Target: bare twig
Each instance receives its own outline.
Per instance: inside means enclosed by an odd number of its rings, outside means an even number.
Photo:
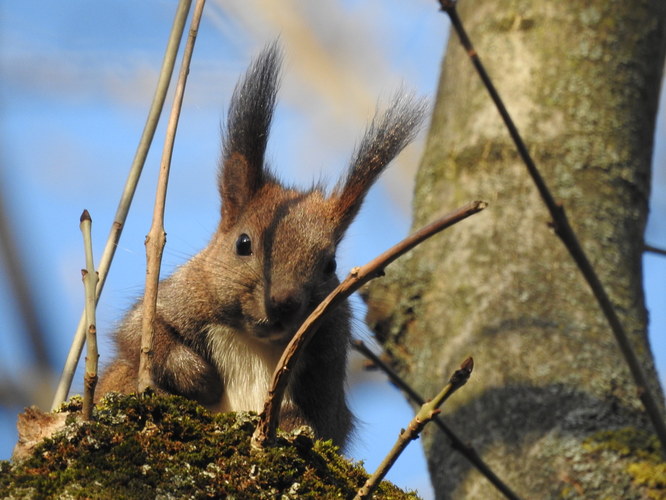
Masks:
[[[91,236],[91,227],[92,221],[89,212],[84,209],[80,221],[80,228],[83,235],[86,265],[86,269],[81,270],[85,289],[85,310],[88,328],[86,337],[87,345],[87,350],[84,381],[83,408],[83,416],[84,420],[91,420],[95,388],[98,378],[97,371],[99,354],[98,354],[96,330],[96,313],[95,292],[98,280],[94,267]]]
[[[666,250],[650,245],[646,244],[644,246],[644,250],[647,252],[655,253],[656,254],[666,256]]]
[[[190,64],[200,22],[206,0],[197,0],[191,22],[189,34],[184,51],[173,103],[168,123],[160,167],[152,224],[145,241],[147,258],[146,283],[143,304],[142,329],[140,359],[138,378],[138,391],[141,392],[152,386],[152,357],[153,341],[159,278],[163,250],[166,242],[166,234],[164,228],[164,214],[168,181],[173,150]]]
[[[148,115],[146,123],[126,181],[98,268],[99,279],[95,298],[97,304],[106,280],[129,210],[160,116],[166,96],[187,17],[190,9],[191,0],[180,0],[165,52],[155,93]],[[84,311],[81,317],[73,339],[71,347],[52,402],[52,409],[55,409],[67,398],[76,367],[81,354],[86,334],[86,316]]]
[[[469,356],[454,373],[448,383],[436,397],[430,401],[423,403],[420,410],[410,422],[406,429],[402,431],[393,447],[375,471],[357,493],[353,500],[369,499],[374,491],[409,443],[418,438],[424,427],[440,413],[439,407],[457,390],[466,383],[473,369],[473,359]]]
[[[5,199],[5,190],[0,188],[0,266],[11,285],[17,308],[24,325],[34,358],[34,362],[39,372],[47,372],[51,367],[51,361],[49,357],[49,351],[45,339],[45,330],[39,308],[35,305],[35,299],[31,290],[30,281],[25,271],[21,250],[18,245],[18,235],[12,226],[9,210],[9,204]],[[8,188],[5,182],[2,187]],[[7,167],[4,164],[1,168]]]
[[[450,441],[452,447],[458,451],[507,498],[511,500],[520,500],[520,497],[505,484],[483,460],[472,446],[466,443],[460,438],[456,434],[439,416],[435,416],[433,423],[437,425],[444,433]],[[405,392],[410,399],[417,404],[422,405],[426,402],[422,397],[389,366],[385,363],[360,340],[354,340],[352,344],[354,348],[365,356],[370,360],[387,375],[390,380],[400,389]]]
[[[252,438],[252,444],[256,447],[263,447],[274,441],[278,420],[280,407],[289,379],[289,375],[301,352],[305,347],[328,312],[341,303],[364,284],[372,279],[383,275],[384,268],[415,246],[437,233],[486,208],[487,203],[479,200],[466,205],[423,228],[403,240],[393,247],[363,266],[353,268],[348,276],[317,307],[301,326],[285,349],[274,373],[270,389],[262,411],[259,416],[260,420]]]
[[[605,290],[569,222],[562,204],[555,201],[545,181],[539,172],[513,121],[471,42],[457,13],[455,0],[439,0],[442,10],[447,13],[456,32],[471,61],[499,112],[513,140],[518,152],[535,184],[544,203],[551,214],[553,228],[567,249],[586,280],[607,320],[636,384],[638,396],[642,402],[652,423],[662,447],[662,453],[666,455],[666,426],[655,398],[651,392],[647,379],[640,362]]]

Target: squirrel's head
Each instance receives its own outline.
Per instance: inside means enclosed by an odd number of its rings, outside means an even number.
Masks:
[[[231,101],[223,142],[223,151],[219,177],[219,186],[222,203],[220,226],[214,239],[216,251],[224,253],[224,273],[232,273],[234,277],[219,285],[236,289],[237,302],[232,306],[242,327],[256,337],[279,343],[288,341],[308,314],[339,282],[336,275],[336,248],[361,206],[366,193],[387,165],[414,137],[424,116],[426,107],[424,102],[405,95],[397,95],[385,113],[376,115],[352,157],[348,171],[329,194],[320,186],[304,191],[284,187],[267,168],[264,157],[277,93],[281,56],[277,43],[267,47],[253,63],[236,87]]]

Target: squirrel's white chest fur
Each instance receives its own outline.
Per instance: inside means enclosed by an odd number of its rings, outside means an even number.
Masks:
[[[221,376],[223,384],[223,394],[221,399],[214,409],[221,412],[246,410],[260,412],[263,408],[273,373],[281,356],[283,350],[282,346],[266,344],[223,325],[214,325],[209,328],[207,334],[212,357]]]

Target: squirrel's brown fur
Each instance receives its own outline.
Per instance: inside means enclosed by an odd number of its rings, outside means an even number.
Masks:
[[[267,47],[252,65],[233,93],[225,134],[219,180],[222,205],[220,225],[206,248],[160,283],[154,341],[153,382],[158,389],[192,398],[211,408],[221,411],[262,409],[271,376],[285,346],[307,315],[339,282],[335,272],[335,249],[361,206],[365,194],[387,164],[412,139],[424,114],[424,104],[407,97],[397,97],[388,111],[374,119],[352,159],[350,169],[328,197],[320,186],[304,192],[282,186],[265,166],[264,157],[276,96],[281,55],[276,43]],[[291,378],[281,416],[281,425],[288,428],[302,424],[309,424],[318,436],[343,445],[352,428],[352,417],[344,398],[345,371],[350,335],[350,308],[345,302],[323,323],[302,355]],[[136,390],[140,345],[142,305],[139,300],[116,331],[117,356],[100,379],[98,395],[111,391],[132,392]]]

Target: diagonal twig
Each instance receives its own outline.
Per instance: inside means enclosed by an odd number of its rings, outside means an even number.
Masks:
[[[164,57],[155,93],[141,137],[116,212],[98,268],[98,281],[95,299],[97,304],[106,280],[129,210],[160,116],[166,96],[187,17],[190,9],[191,0],[180,0],[174,20]],[[75,371],[84,345],[86,333],[86,316],[84,311],[81,316],[54,397],[51,409],[56,409],[67,398]]]
[[[258,449],[274,442],[281,403],[288,384],[290,372],[298,359],[299,354],[306,346],[327,313],[341,303],[355,291],[370,280],[383,275],[384,268],[411,249],[433,235],[486,208],[487,203],[480,201],[474,201],[446,215],[409,236],[390,249],[363,266],[353,268],[350,273],[315,309],[301,326],[285,349],[276,367],[267,399],[259,416],[260,420],[252,437],[252,445]]]
[[[140,359],[138,375],[138,391],[141,392],[152,386],[152,363],[154,328],[157,302],[159,276],[163,251],[166,241],[166,233],[164,229],[164,216],[168,181],[173,150],[190,64],[203,11],[205,0],[197,0],[192,17],[189,34],[183,54],[179,75],[167,128],[160,167],[152,224],[145,241],[147,259],[146,282],[143,303]]]
[[[371,498],[372,494],[387,473],[410,442],[418,438],[424,427],[441,412],[440,407],[452,394],[467,382],[473,369],[473,359],[469,357],[464,360],[459,369],[454,372],[448,383],[437,396],[431,400],[423,403],[420,409],[410,422],[406,429],[402,430],[393,447],[372,475],[358,491],[353,500],[363,500]]]
[[[26,366],[20,380],[12,380],[4,370],[0,370],[0,378],[4,379],[0,385],[0,404],[7,405],[28,406],[35,403],[42,404],[49,399],[52,389],[50,382],[53,378],[54,360],[47,341],[47,330],[43,312],[37,305],[37,300],[28,275],[28,268],[24,259],[20,243],[20,226],[12,223],[15,219],[10,212],[9,201],[6,197],[9,186],[0,175],[0,271],[7,280],[15,303],[15,307],[31,356],[31,366]],[[0,174],[4,171],[5,165],[0,165]]]
[[[651,391],[644,371],[621,322],[603,286],[569,222],[562,204],[555,201],[545,181],[538,170],[519,132],[471,42],[458,15],[455,0],[439,0],[442,10],[448,15],[460,41],[488,92],[504,122],[519,153],[543,201],[551,215],[553,228],[569,252],[591,289],[609,324],[637,387],[637,393],[652,423],[661,444],[662,454],[666,454],[666,426],[655,398]]]
[[[661,248],[656,247],[645,243],[644,247],[644,251],[654,253],[658,255],[666,256],[666,250]]]
[[[483,460],[472,446],[464,442],[439,416],[435,416],[433,423],[438,426],[450,441],[452,448],[458,451],[509,500],[520,500],[520,497],[505,484]],[[422,405],[425,403],[425,399],[419,394],[402,378],[389,366],[385,363],[360,340],[355,340],[351,343],[355,349],[370,360],[387,375],[391,382],[404,392],[415,404]]]

